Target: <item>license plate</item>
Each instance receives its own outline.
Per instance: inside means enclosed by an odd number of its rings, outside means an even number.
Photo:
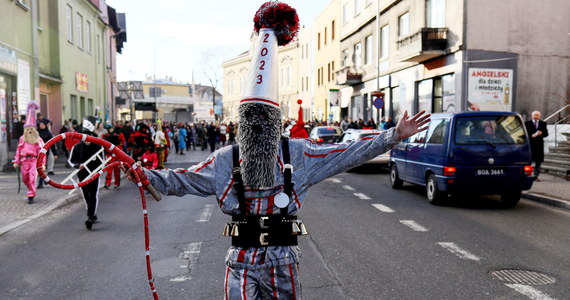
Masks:
[[[476,174],[478,176],[500,176],[505,175],[505,173],[503,169],[493,168],[487,168],[485,169],[477,169]]]

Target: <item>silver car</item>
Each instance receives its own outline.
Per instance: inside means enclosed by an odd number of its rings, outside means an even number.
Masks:
[[[354,140],[357,140],[379,134],[384,130],[372,129],[347,129],[339,139],[338,141],[342,143]],[[369,164],[382,165],[387,166],[390,161],[390,151],[382,154],[366,162],[365,164]]]

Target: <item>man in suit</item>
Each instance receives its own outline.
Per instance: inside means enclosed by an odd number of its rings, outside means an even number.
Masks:
[[[532,156],[532,160],[535,164],[534,173],[536,181],[540,181],[538,178],[541,169],[541,165],[544,160],[544,140],[548,135],[548,131],[546,122],[540,120],[542,114],[538,111],[534,111],[531,116],[531,120],[525,122],[525,126],[530,138],[530,143]]]

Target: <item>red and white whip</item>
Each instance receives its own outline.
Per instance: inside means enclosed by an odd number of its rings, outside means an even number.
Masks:
[[[160,195],[150,183],[142,170],[131,157],[109,142],[105,140],[84,134],[73,132],[67,132],[56,136],[48,141],[41,150],[37,160],[36,168],[41,178],[47,183],[59,189],[76,189],[87,185],[107,171],[117,166],[124,166],[132,170],[132,174],[137,184],[141,198],[144,219],[145,251],[148,280],[154,299],[158,300],[159,298],[154,282],[150,260],[150,244],[148,218],[145,194],[145,189],[158,201],[162,199]],[[72,138],[100,145],[108,152],[115,156],[117,161],[107,165],[99,171],[93,174],[82,182],[71,184],[60,184],[50,179],[45,173],[41,163],[49,148],[59,141],[67,138]]]

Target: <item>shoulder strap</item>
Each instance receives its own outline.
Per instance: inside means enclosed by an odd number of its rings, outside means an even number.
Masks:
[[[239,204],[240,215],[245,217],[246,213],[246,204],[245,193],[242,175],[241,174],[241,170],[239,162],[239,148],[238,144],[234,144],[232,147],[233,166],[232,170],[232,174],[234,182],[233,188],[235,189],[237,196]]]
[[[291,201],[292,197],[292,190],[293,192],[292,173],[292,166],[290,163],[290,153],[289,149],[288,138],[282,138],[282,147],[284,167],[284,174],[283,172],[284,180],[284,191]],[[280,210],[282,216],[289,214],[288,213],[288,206]]]

